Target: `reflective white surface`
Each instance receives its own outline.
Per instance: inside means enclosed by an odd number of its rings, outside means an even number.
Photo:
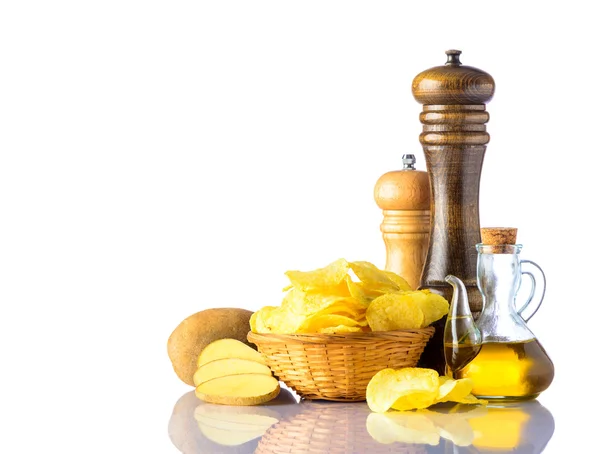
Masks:
[[[240,307],[252,310],[280,303],[287,269],[313,269],[341,257],[384,265],[385,249],[380,230],[382,214],[373,199],[373,185],[383,173],[401,167],[402,153],[415,153],[420,171],[426,166],[419,140],[421,107],[411,95],[411,81],[418,72],[444,62],[446,48],[461,48],[463,62],[490,72],[497,84],[497,93],[488,106],[490,142],[486,152],[480,189],[480,224],[518,226],[523,258],[534,259],[548,275],[548,288],[543,306],[529,324],[557,367],[555,380],[538,400],[554,415],[555,431],[544,454],[598,453],[598,332],[600,309],[598,292],[600,244],[596,239],[599,178],[597,73],[600,30],[594,2],[518,2],[444,1],[412,2],[286,1],[10,0],[0,2],[0,454],[93,454],[120,453],[179,454],[166,430],[176,401],[191,389],[176,377],[167,355],[167,338],[186,316],[211,307]],[[186,428],[198,430],[192,415]]]
[[[543,452],[554,433],[555,425],[551,411],[536,400],[501,406],[477,406],[446,404],[438,405],[426,410],[405,412],[372,413],[365,402],[347,403],[298,400],[289,390],[282,389],[280,396],[268,405],[249,407],[235,407],[207,404],[197,399],[192,391],[185,394],[175,404],[168,428],[170,438],[179,451],[185,454],[208,453],[222,454],[311,453],[499,453],[504,452],[535,454]]]

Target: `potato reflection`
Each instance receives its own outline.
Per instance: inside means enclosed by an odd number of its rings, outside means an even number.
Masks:
[[[271,426],[284,418],[293,414],[298,405],[292,393],[286,389],[282,388],[279,396],[267,405],[249,406],[229,406],[210,404],[200,401],[192,391],[185,394],[175,404],[169,423],[168,431],[172,442],[181,453],[188,454],[206,453],[217,454],[247,454],[254,453],[260,438]]]
[[[224,446],[238,446],[260,437],[265,433],[267,429],[278,422],[280,416],[277,412],[265,407],[251,407],[225,406],[209,404],[200,404],[195,409],[194,416],[202,433],[207,439]]]

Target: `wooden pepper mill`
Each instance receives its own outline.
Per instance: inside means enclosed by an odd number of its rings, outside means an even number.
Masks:
[[[377,204],[383,211],[383,220],[381,226],[381,230],[386,249],[386,269],[394,272],[405,278],[413,289],[417,289],[420,283],[421,275],[427,252],[429,239],[430,217],[430,211],[429,178],[427,172],[416,170],[415,166],[416,160],[414,155],[407,154],[402,157],[403,169],[385,173],[377,181],[374,191],[374,197]]]
[[[465,284],[472,313],[477,317],[482,308],[482,297],[477,287],[476,276],[477,253],[475,247],[480,241],[479,200],[479,184],[484,156],[489,137],[485,125],[489,118],[485,104],[492,99],[495,88],[494,80],[489,74],[476,68],[462,65],[459,59],[461,51],[447,50],[447,64],[426,70],[415,77],[412,84],[413,97],[424,106],[419,118],[424,127],[420,139],[426,160],[432,198],[431,208],[432,214],[429,246],[420,287],[442,294],[449,302],[452,296],[452,288],[444,281],[448,273],[459,277]],[[428,345],[421,359],[421,365],[444,372],[443,342],[443,320],[436,324],[436,333]]]

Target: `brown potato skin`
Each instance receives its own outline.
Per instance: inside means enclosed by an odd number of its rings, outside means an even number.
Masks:
[[[218,339],[229,338],[238,340],[256,350],[256,346],[248,342],[247,335],[250,329],[249,321],[253,311],[237,308],[214,308],[201,311],[191,315],[181,322],[170,335],[167,345],[168,355],[172,363],[174,371],[181,380],[190,386],[194,386],[193,376],[197,368],[196,363],[199,355],[206,345]]]

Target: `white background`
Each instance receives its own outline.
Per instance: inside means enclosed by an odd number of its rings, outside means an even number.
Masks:
[[[340,257],[384,265],[384,247],[379,230],[382,215],[371,195],[378,176],[400,167],[403,152],[417,155],[419,169],[426,168],[418,139],[420,106],[411,96],[411,81],[419,71],[445,63],[445,49],[462,49],[462,62],[488,71],[496,79],[496,95],[488,105],[491,140],[484,163],[480,196],[481,224],[517,226],[524,257],[537,261],[548,274],[546,303],[530,324],[553,358],[557,371],[554,383],[539,399],[554,415],[556,430],[546,452],[591,452],[598,426],[582,412],[597,409],[598,281],[597,244],[598,150],[598,17],[586,2],[514,2],[150,1],[5,1],[0,6],[0,451],[16,453],[51,452],[177,452],[167,437],[167,425],[174,402],[189,389],[173,373],[166,351],[166,339],[182,319],[204,308],[233,306],[251,309],[279,303],[286,269],[314,269]]]

